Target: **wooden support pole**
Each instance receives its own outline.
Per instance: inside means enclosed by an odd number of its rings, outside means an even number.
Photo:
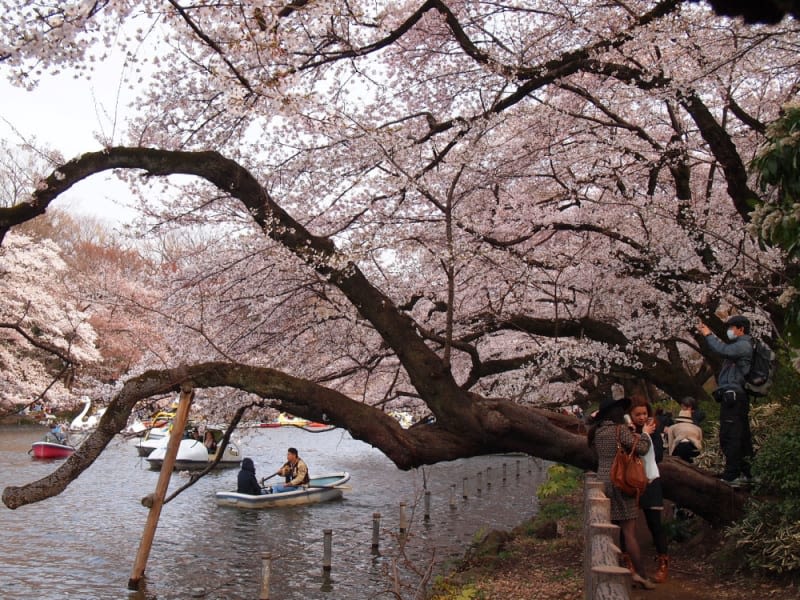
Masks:
[[[424,520],[429,522],[430,518],[430,505],[431,495],[430,491],[424,491]]]
[[[323,571],[331,571],[332,551],[332,529],[323,529],[323,559],[322,563]]]
[[[406,506],[406,502],[401,502],[400,505],[399,530],[400,534],[405,534],[407,529]]]
[[[379,547],[380,524],[381,514],[378,512],[374,512],[373,515],[372,543],[372,549],[376,551]]]
[[[174,466],[177,453],[185,428],[191,403],[194,395],[193,388],[189,384],[182,386],[178,410],[174,419],[165,457],[162,464],[155,492],[152,496],[152,502],[135,561],[133,571],[128,583],[128,589],[137,590],[144,573],[166,493]]]
[[[271,569],[271,553],[262,553],[262,579],[259,600],[269,600],[269,593]]]

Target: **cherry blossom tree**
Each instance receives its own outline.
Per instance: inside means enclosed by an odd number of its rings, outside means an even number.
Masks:
[[[68,271],[57,246],[48,240],[35,240],[25,235],[11,234],[0,249],[0,336],[0,414],[7,414],[36,401],[53,407],[66,404],[70,397],[69,388],[76,370],[99,360],[100,356],[95,347],[95,332],[88,320],[88,315],[68,299],[65,289],[66,283],[62,278]]]
[[[762,332],[782,313],[776,299],[785,279],[781,250],[761,248],[745,229],[755,191],[746,169],[770,120],[798,89],[796,22],[752,27],[713,15],[705,5],[677,1],[482,3],[465,0],[392,3],[324,2],[206,4],[150,1],[110,3],[10,3],[1,25],[0,65],[21,85],[35,85],[37,72],[69,66],[88,70],[101,45],[122,38],[143,81],[127,144],[82,155],[53,169],[28,199],[0,212],[0,240],[10,228],[41,213],[71,185],[100,172],[116,170],[140,191],[149,230],[173,233],[202,228],[206,242],[178,253],[160,318],[182,332],[182,345],[130,374],[91,440],[44,483],[5,490],[3,502],[12,507],[56,493],[96,457],[142,399],[190,380],[196,387],[238,389],[291,413],[335,423],[383,450],[401,469],[491,451],[519,451],[588,468],[595,463],[576,420],[540,406],[591,402],[620,380],[633,392],[704,396],[703,385],[712,373],[694,325],[699,316],[721,327],[720,317],[731,310],[747,312]],[[743,502],[720,503],[721,484],[668,460],[662,474],[669,495],[717,522],[734,518]],[[405,431],[382,410],[393,403],[413,405],[435,419]]]

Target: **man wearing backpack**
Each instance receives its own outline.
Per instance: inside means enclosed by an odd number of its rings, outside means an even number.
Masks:
[[[725,322],[728,342],[723,342],[702,322],[698,327],[699,332],[704,336],[710,350],[724,359],[722,367],[717,377],[717,388],[713,394],[716,401],[720,403],[720,446],[725,459],[725,468],[720,478],[733,486],[749,484],[751,474],[749,460],[753,454],[752,440],[749,423],[749,399],[745,389],[745,381],[751,365],[753,349],[749,320],[745,316],[737,315],[731,317]]]

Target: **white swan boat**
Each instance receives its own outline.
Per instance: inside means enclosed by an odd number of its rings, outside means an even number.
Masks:
[[[340,472],[311,478],[308,484],[295,490],[283,492],[257,495],[244,494],[231,491],[216,492],[216,501],[219,506],[232,507],[242,509],[262,509],[306,505],[340,499],[345,491],[351,488],[345,485],[350,480],[350,474],[346,472]]]
[[[174,470],[202,470],[215,459],[219,451],[218,449],[213,453],[209,453],[202,441],[193,439],[181,439],[174,465]],[[217,468],[235,468],[239,467],[241,459],[239,448],[233,443],[229,442],[220,460],[217,464]],[[166,455],[167,445],[169,438],[165,436],[146,458],[151,470],[160,470]]]
[[[97,411],[93,415],[88,415],[92,402],[89,397],[84,396],[83,399],[84,405],[83,409],[71,422],[69,426],[69,432],[85,432],[90,431],[96,428],[102,416],[106,411],[105,407]]]

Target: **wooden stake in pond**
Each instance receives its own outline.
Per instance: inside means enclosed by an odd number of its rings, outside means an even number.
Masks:
[[[424,491],[424,520],[426,521],[430,520],[430,505],[431,495],[430,491]]]
[[[407,528],[406,511],[405,513],[406,506],[406,502],[400,502],[400,513],[399,530],[400,534],[405,534]]]
[[[259,600],[269,600],[269,592],[271,569],[271,553],[262,553],[262,580]]]
[[[379,546],[379,542],[380,524],[381,514],[378,512],[374,512],[373,515],[372,545],[372,549],[376,550]]]
[[[332,543],[332,529],[323,529],[323,558],[322,565],[324,571],[331,571]]]
[[[144,573],[166,493],[174,466],[177,453],[184,431],[194,393],[191,385],[184,385],[181,391],[178,410],[173,422],[165,457],[162,464],[155,492],[152,496],[152,503],[135,561],[133,571],[128,583],[128,589],[137,590]]]

